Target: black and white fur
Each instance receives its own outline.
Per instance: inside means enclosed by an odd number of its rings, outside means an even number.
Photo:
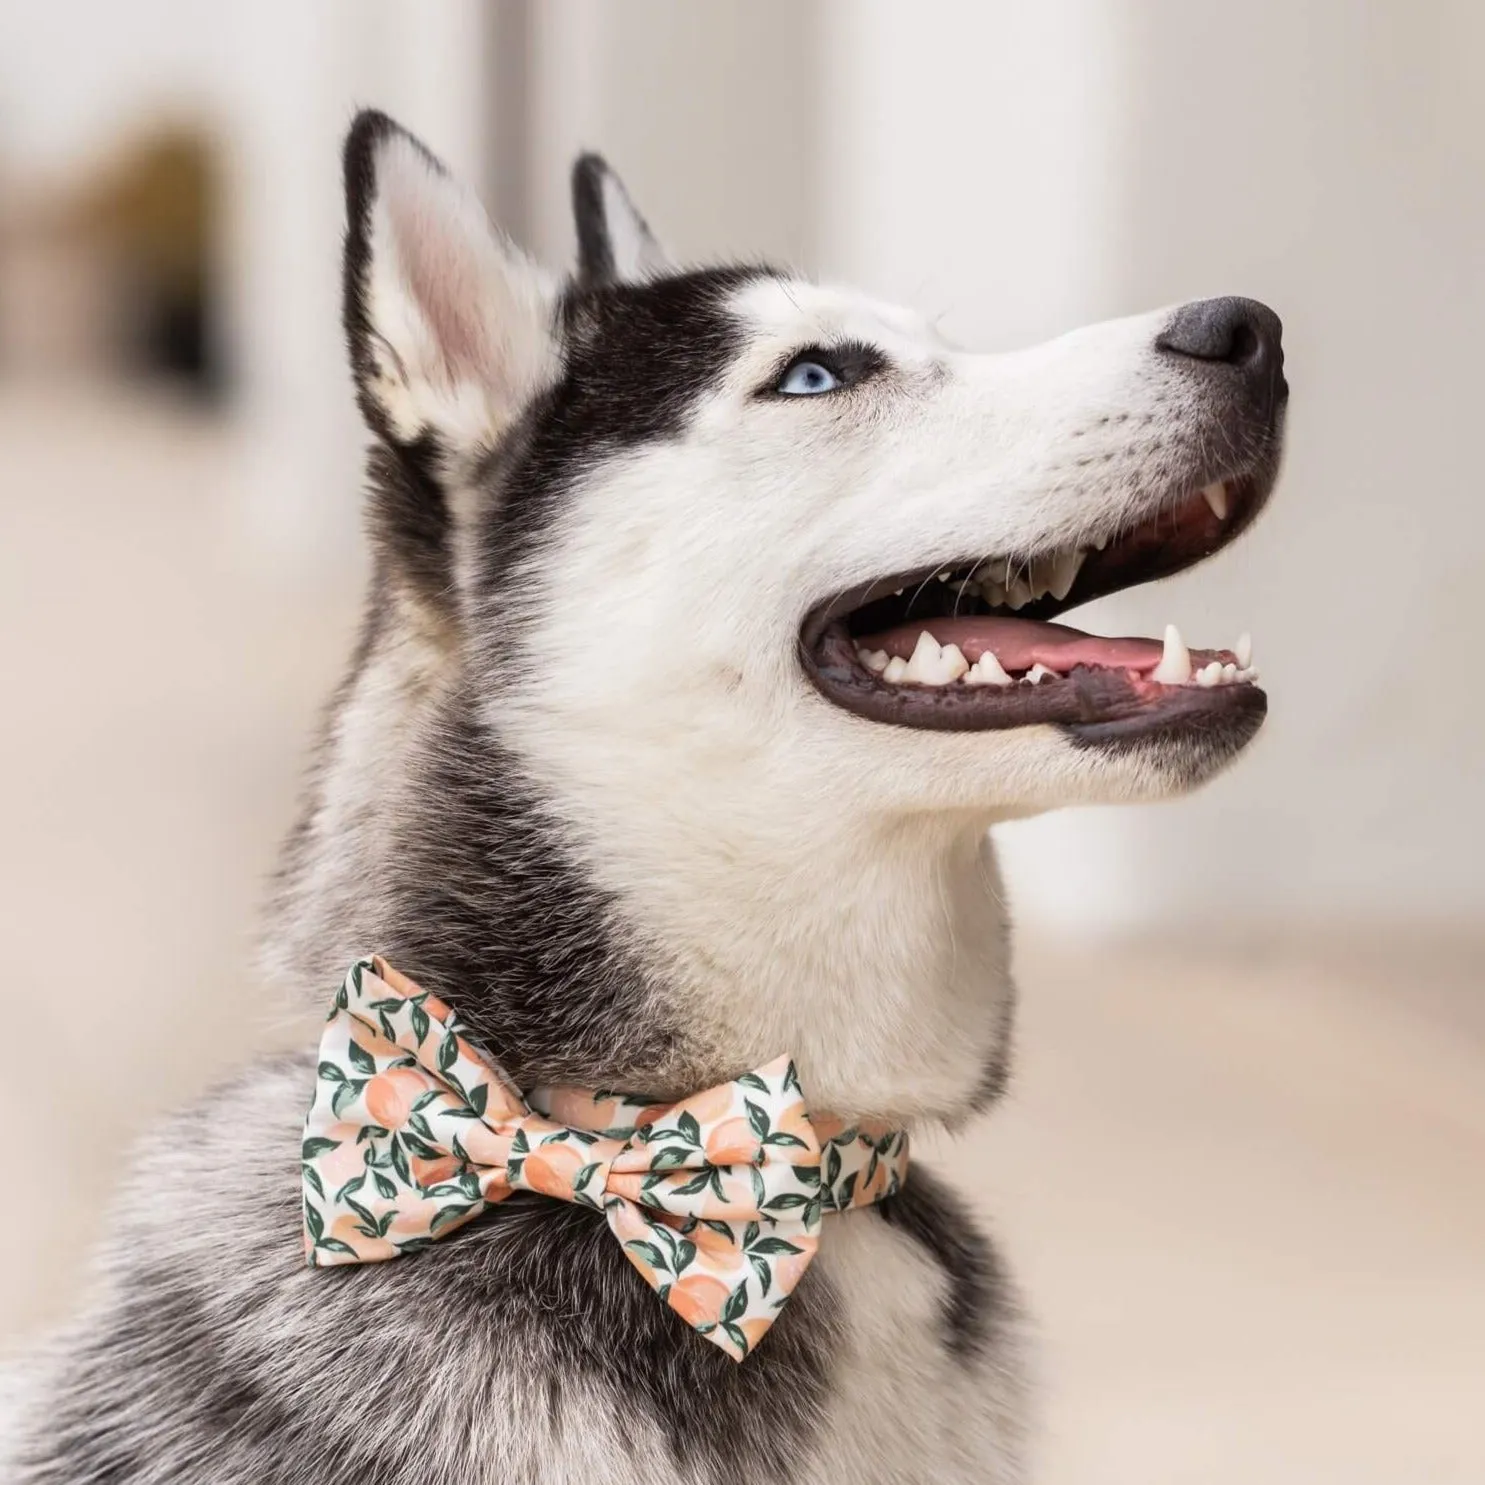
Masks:
[[[319,1005],[355,956],[376,950],[452,1003],[521,1084],[568,1081],[682,1095],[789,1050],[816,1107],[952,1126],[992,1102],[1004,1085],[1013,1000],[1002,898],[988,824],[1071,801],[1161,797],[1210,776],[1233,751],[1214,741],[1098,749],[1047,726],[962,734],[876,726],[829,706],[800,674],[796,634],[809,605],[868,577],[1117,521],[1177,474],[1204,431],[1179,374],[1151,350],[1164,315],[1107,324],[1015,356],[971,356],[950,348],[916,314],[756,267],[677,272],[601,160],[577,164],[579,271],[564,283],[524,259],[419,144],[379,114],[362,114],[348,139],[345,320],[358,397],[372,435],[369,516],[376,557],[364,630],[327,722],[301,820],[287,847],[267,946],[271,972]],[[1015,1481],[1024,1478],[1025,1388],[1015,1300],[998,1259],[960,1201],[921,1165],[893,1201],[828,1221],[818,1259],[755,1358],[736,1366],[658,1303],[591,1212],[518,1195],[427,1254],[383,1265],[309,1271],[301,1257],[298,1144],[315,1058],[304,1054],[259,1064],[151,1139],[111,1226],[103,1293],[48,1359],[9,1429],[15,1485],[511,1482]],[[851,399],[786,400],[755,395],[797,348],[824,340],[870,346],[884,368]]]

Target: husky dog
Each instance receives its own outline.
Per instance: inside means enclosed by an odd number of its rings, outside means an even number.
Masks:
[[[966,355],[911,312],[758,266],[676,269],[601,159],[581,158],[573,175],[580,262],[565,281],[529,263],[420,144],[382,115],[362,114],[346,142],[345,326],[358,398],[372,437],[368,518],[376,552],[364,630],[329,717],[300,822],[287,845],[269,938],[271,971],[325,1006],[351,960],[375,950],[452,1005],[520,1086],[574,1082],[679,1097],[791,1052],[813,1108],[911,1126],[960,1124],[1005,1087],[1014,995],[991,824],[1065,803],[1157,799],[1201,785],[1244,749],[1266,712],[1246,650],[1190,652],[1181,640],[1103,639],[1048,621],[1088,599],[1181,570],[1224,546],[1256,517],[1276,479],[1286,394],[1277,317],[1251,300],[1217,299],[1094,327],[1014,355]],[[737,1365],[656,1300],[594,1212],[521,1192],[425,1253],[382,1264],[312,1271],[302,1261],[299,1140],[316,1064],[311,1050],[259,1064],[151,1139],[111,1229],[102,1295],[42,1368],[15,1428],[12,1481],[285,1485],[289,1482],[979,1482],[1025,1478],[1026,1401],[1016,1299],[1001,1263],[961,1200],[920,1164],[891,1200],[825,1220],[818,1257],[756,1355]]]

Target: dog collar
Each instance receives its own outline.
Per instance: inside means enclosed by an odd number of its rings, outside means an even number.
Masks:
[[[494,1061],[472,1044],[450,1008],[378,957],[351,966],[328,1018],[303,1143],[304,1231],[307,1260],[314,1266],[380,1261],[427,1247],[519,1189],[600,1210],[631,1263],[671,1309],[735,1360],[745,1359],[771,1325],[816,1252],[821,1216],[878,1201],[898,1191],[909,1163],[907,1132],[874,1121],[845,1122],[808,1112],[794,1065],[787,1056],[673,1104],[604,1090],[552,1085],[521,1093]]]

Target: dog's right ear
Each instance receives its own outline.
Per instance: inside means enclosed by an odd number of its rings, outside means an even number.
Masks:
[[[572,199],[578,243],[578,279],[586,288],[616,282],[634,282],[659,276],[671,268],[670,259],[631,200],[620,178],[600,155],[590,152],[579,157],[572,171]]]
[[[372,431],[394,445],[409,446],[430,440],[441,456],[468,454],[495,441],[534,393],[554,376],[558,355],[552,328],[555,287],[551,280],[493,228],[479,203],[418,140],[378,111],[364,111],[355,119],[343,151],[347,205],[343,315],[358,400]]]

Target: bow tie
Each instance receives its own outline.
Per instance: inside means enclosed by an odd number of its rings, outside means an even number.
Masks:
[[[601,1210],[627,1257],[668,1306],[735,1360],[743,1360],[766,1332],[815,1253],[822,1214],[873,1203],[898,1191],[907,1167],[907,1133],[873,1121],[844,1122],[808,1114],[794,1066],[787,1057],[675,1103],[567,1086],[536,1088],[523,1096],[495,1063],[470,1042],[450,1008],[377,957],[351,966],[328,1019],[302,1148],[306,1255],[313,1266],[379,1261],[424,1248],[519,1189]]]

